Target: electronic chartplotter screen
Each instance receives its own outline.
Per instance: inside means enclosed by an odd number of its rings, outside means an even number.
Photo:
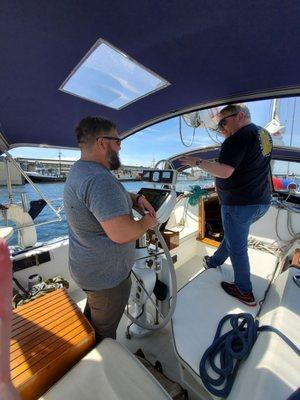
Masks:
[[[155,211],[157,211],[163,203],[168,196],[170,192],[169,190],[165,190],[150,188],[142,188],[138,193],[139,194],[143,194],[153,207]]]

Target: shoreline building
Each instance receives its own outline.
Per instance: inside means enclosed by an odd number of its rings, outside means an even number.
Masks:
[[[44,171],[55,176],[60,176],[66,178],[72,165],[74,164],[76,160],[52,159],[45,159],[25,158],[19,157],[15,159],[20,165],[22,169],[26,172],[35,172],[43,170]],[[141,176],[143,170],[148,169],[150,167],[138,166],[134,166],[122,165],[121,168],[116,171],[113,171],[114,175],[119,179],[125,181],[131,181],[140,180]]]
[[[23,185],[24,183],[24,178],[22,175],[13,164],[6,159],[6,157],[0,156],[0,186],[6,186],[7,184],[7,174],[9,174],[12,186],[13,185]]]
[[[20,166],[24,172],[28,173],[29,177],[36,182],[46,182],[42,180],[40,181],[34,179],[34,174],[44,175],[46,177],[60,177],[60,181],[64,181],[67,177],[70,169],[77,160],[57,159],[28,158],[22,157],[16,157],[15,160]],[[120,169],[112,172],[120,181],[137,181],[141,180],[143,170],[151,169],[151,167],[139,166],[122,165]],[[26,183],[25,179],[15,166],[8,162],[11,180],[11,185],[22,185]],[[5,186],[7,182],[7,176],[6,157],[0,157],[0,185]]]

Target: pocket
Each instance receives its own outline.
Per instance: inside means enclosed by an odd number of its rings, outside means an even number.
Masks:
[[[94,310],[104,311],[108,308],[109,304],[109,294],[107,290],[104,290],[100,292],[87,292],[89,307]]]
[[[270,206],[271,205],[267,204],[265,205],[260,205],[256,215],[254,218],[254,221],[256,221],[265,215],[268,210],[269,210]]]
[[[253,217],[257,214],[258,210],[258,206],[256,205],[246,205],[244,206],[232,206],[232,210],[228,211],[231,213],[232,217],[236,223],[242,224],[251,223],[253,219]]]

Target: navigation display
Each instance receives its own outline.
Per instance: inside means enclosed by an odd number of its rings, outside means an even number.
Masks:
[[[142,188],[138,193],[139,194],[143,194],[153,207],[155,211],[157,211],[163,203],[168,196],[170,192],[169,190],[165,190],[149,188]]]
[[[177,175],[177,171],[173,170],[143,170],[143,173],[142,180],[148,182],[158,183],[175,184],[176,182]]]

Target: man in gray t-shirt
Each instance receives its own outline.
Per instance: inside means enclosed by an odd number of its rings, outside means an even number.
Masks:
[[[105,337],[116,338],[116,330],[128,299],[131,285],[130,272],[134,263],[135,241],[148,229],[156,226],[155,212],[149,202],[142,196],[128,193],[110,171],[120,167],[120,162],[118,154],[121,142],[117,133],[115,123],[99,117],[87,117],[81,121],[76,129],[78,143],[81,150],[81,159],[76,162],[71,169],[65,185],[64,196],[64,203],[69,229],[69,263],[71,274],[76,283],[87,293],[87,302],[85,314],[91,322],[95,329],[98,341]],[[134,221],[132,214],[132,209],[133,203],[140,208],[149,212],[140,221]]]

